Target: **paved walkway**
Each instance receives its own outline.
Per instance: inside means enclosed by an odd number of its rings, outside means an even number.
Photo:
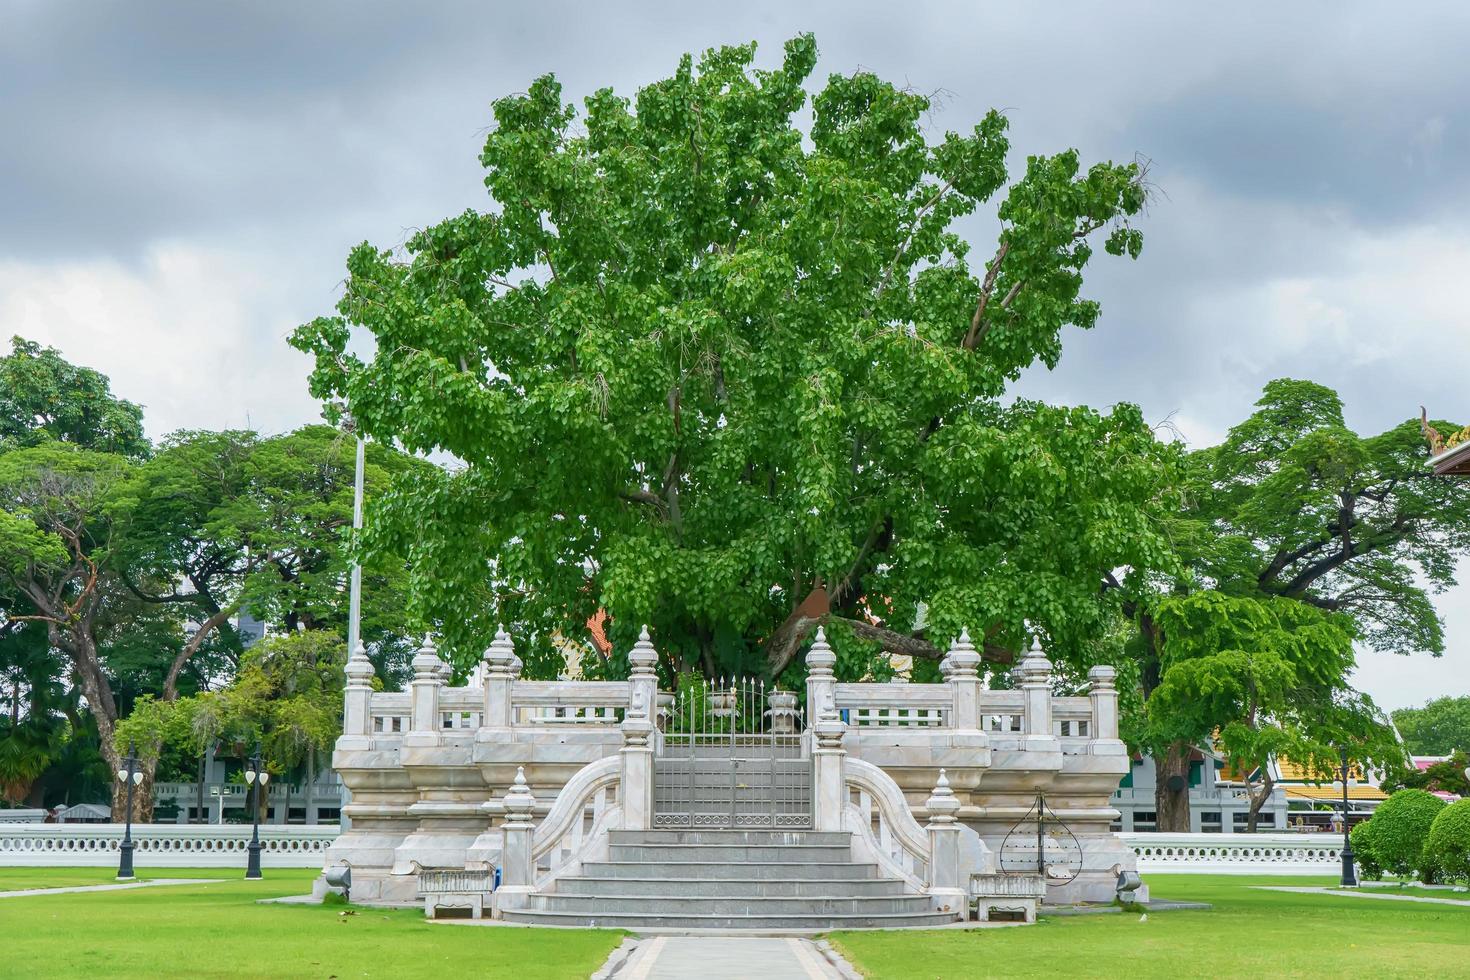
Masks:
[[[156,879],[148,881],[82,886],[74,886],[39,889],[29,889],[6,891],[0,891],[0,899],[74,893],[116,891],[170,885],[210,883],[224,879]]]
[[[809,939],[766,937],[735,938],[659,936],[643,940],[625,965],[614,974],[617,980],[749,980],[840,980],[841,975]]]
[[[1321,894],[1389,901],[1393,901],[1448,905],[1470,908],[1470,901],[1426,897],[1410,895],[1385,894],[1376,889],[1359,890],[1301,886],[1253,886],[1263,890],[1309,894]]]

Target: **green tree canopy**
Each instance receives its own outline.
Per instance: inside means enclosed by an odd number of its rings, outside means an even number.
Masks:
[[[1185,508],[1169,529],[1179,562],[1171,576],[1136,568],[1112,583],[1140,628],[1134,645],[1146,697],[1165,696],[1148,710],[1149,733],[1143,736],[1162,765],[1157,806],[1160,830],[1187,830],[1187,788],[1167,779],[1187,763],[1188,747],[1230,730],[1230,710],[1216,698],[1195,701],[1184,693],[1214,682],[1213,671],[1229,662],[1232,683],[1245,685],[1253,672],[1310,659],[1317,671],[1310,686],[1296,684],[1296,667],[1268,690],[1264,675],[1256,678],[1256,690],[1291,692],[1264,713],[1271,726],[1248,726],[1254,738],[1284,738],[1272,728],[1283,723],[1311,742],[1351,742],[1360,761],[1392,761],[1382,717],[1365,699],[1352,697],[1345,686],[1353,642],[1403,653],[1441,654],[1444,633],[1431,596],[1453,584],[1456,561],[1470,551],[1470,483],[1432,475],[1417,419],[1373,436],[1361,436],[1346,427],[1340,397],[1329,388],[1307,381],[1284,379],[1268,383],[1254,411],[1220,445],[1188,454],[1183,464]],[[1238,645],[1236,634],[1268,611],[1271,619],[1289,628]],[[1245,720],[1256,697],[1237,703]],[[1169,675],[1186,661],[1192,664],[1172,682]],[[1242,661],[1237,654],[1252,648],[1259,652]],[[1277,651],[1270,661],[1260,658],[1260,650]],[[1312,755],[1309,745],[1296,745],[1293,751]],[[1334,676],[1327,699],[1324,678]]]
[[[1144,171],[1135,163],[1082,165],[1075,150],[1029,158],[1021,177],[1008,185],[1006,119],[992,111],[969,131],[926,142],[922,122],[930,100],[864,72],[832,76],[814,97],[804,88],[817,60],[812,37],[790,40],[778,69],[754,69],[754,45],[714,49],[629,98],[601,89],[576,110],[551,75],[494,104],[495,125],[482,154],[491,204],[417,232],[401,253],[355,248],[339,313],[300,327],[292,343],[316,356],[311,390],[322,399],[343,398],[366,433],[414,451],[452,453],[463,465],[402,477],[368,521],[372,543],[408,555],[422,618],[443,623],[449,650],[477,655],[500,619],[535,640],[527,670],[555,670],[552,633],[577,636],[594,610],[607,609],[619,650],[648,621],[671,668],[782,673],[818,620],[834,623],[839,652],[887,648],[934,659],[963,624],[983,632],[988,658],[1007,661],[1031,618],[1049,634],[1054,655],[1085,659],[1114,616],[1098,594],[1104,570],[1168,561],[1156,511],[1168,484],[1162,450],[1132,405],[1105,413],[1003,401],[1006,386],[1032,363],[1056,364],[1064,326],[1092,327],[1099,307],[1081,294],[1082,272],[1096,249],[1136,257],[1143,238],[1128,222],[1145,204]],[[1000,225],[997,246],[976,263],[955,221],[983,209]],[[368,360],[348,349],[354,327],[375,341]]]
[[[57,350],[13,336],[9,355],[0,356],[0,451],[54,440],[100,451],[138,457],[148,452],[148,443],[143,434],[141,406],[112,396],[108,379],[97,371],[68,363]]]
[[[1431,700],[1422,707],[1397,710],[1393,712],[1393,721],[1410,753],[1418,755],[1447,755],[1457,750],[1470,752],[1470,696],[1446,697]]]

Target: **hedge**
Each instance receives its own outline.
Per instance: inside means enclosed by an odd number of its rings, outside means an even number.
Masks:
[[[1404,789],[1395,793],[1381,804],[1352,841],[1355,853],[1361,845],[1365,850],[1359,859],[1365,865],[1365,874],[1370,868],[1405,877],[1417,871],[1422,881],[1431,882],[1434,878],[1435,866],[1425,860],[1425,845],[1435,819],[1446,805],[1443,800],[1422,789]]]
[[[1442,879],[1462,881],[1470,881],[1470,797],[1443,808],[1433,821],[1424,850],[1425,860]]]

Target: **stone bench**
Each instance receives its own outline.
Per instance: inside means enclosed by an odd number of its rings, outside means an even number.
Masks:
[[[424,903],[426,918],[434,919],[439,909],[469,909],[472,918],[481,919],[492,892],[491,872],[456,869],[425,869],[418,873],[418,892]]]
[[[1045,896],[1046,884],[1042,877],[1036,874],[973,874],[970,879],[970,891],[975,903],[977,920],[988,921],[993,912],[1021,913],[1026,923],[1035,923],[1039,905]]]

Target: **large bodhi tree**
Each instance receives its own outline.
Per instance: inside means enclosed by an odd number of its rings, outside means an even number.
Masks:
[[[555,671],[552,632],[578,636],[595,610],[607,609],[621,651],[643,621],[653,624],[670,669],[783,673],[817,622],[841,623],[833,637],[851,670],[876,646],[933,660],[963,624],[982,633],[987,658],[1008,661],[1031,618],[1058,654],[1085,659],[1112,616],[1099,588],[1105,570],[1163,563],[1166,549],[1151,515],[1167,483],[1159,446],[1133,405],[1102,413],[1003,400],[1007,385],[1032,363],[1056,364],[1064,326],[1092,327],[1099,309],[1079,291],[1095,247],[1136,258],[1143,238],[1128,222],[1146,204],[1145,174],[1137,163],[1081,166],[1076,151],[1034,157],[1008,187],[1006,119],[992,111],[969,132],[927,142],[921,125],[931,101],[865,72],[833,77],[809,102],[804,86],[817,60],[811,36],[790,40],[779,69],[754,69],[754,46],[718,48],[628,99],[601,89],[577,112],[550,75],[493,105],[496,124],[481,155],[492,204],[414,233],[402,253],[356,247],[339,313],[301,326],[292,344],[315,355],[314,394],[345,401],[366,433],[413,451],[453,453],[463,466],[401,478],[370,518],[369,542],[408,554],[421,618],[445,624],[446,647],[472,657],[503,619],[532,640],[527,669]],[[999,242],[976,262],[955,223],[991,203]],[[371,357],[354,354],[353,328],[372,335]]]

